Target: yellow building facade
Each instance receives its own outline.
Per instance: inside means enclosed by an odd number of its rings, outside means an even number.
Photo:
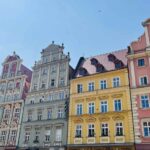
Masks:
[[[105,57],[109,59],[108,55],[104,56],[100,56],[95,58],[82,60],[82,66],[80,65],[79,69],[76,69],[76,73],[75,78],[71,80],[70,91],[70,103],[68,131],[68,149],[94,149],[105,150],[109,149],[114,150],[130,150],[134,149],[134,144],[133,128],[131,107],[129,85],[128,76],[128,72],[125,64],[120,69],[113,69],[113,68],[116,64],[113,62],[108,60],[108,66],[104,63],[103,65],[102,63],[101,57]],[[115,58],[116,60],[116,53],[114,53]],[[126,61],[123,63],[122,64],[126,63]],[[101,62],[97,62],[100,60]],[[108,69],[112,69],[111,71]]]

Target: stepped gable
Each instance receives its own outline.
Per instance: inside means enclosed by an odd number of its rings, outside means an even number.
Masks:
[[[77,71],[75,76],[78,77],[82,76],[82,74],[81,76],[79,72],[81,68],[82,69],[86,70],[87,74],[85,75],[89,75],[93,74],[98,73],[96,70],[96,66],[101,66],[103,67],[105,72],[108,71],[116,70],[115,66],[115,62],[120,61],[123,65],[123,67],[127,67],[127,60],[126,56],[127,52],[127,49],[122,49],[124,50],[120,50],[108,53],[95,56],[84,59],[78,68],[78,71]],[[109,60],[109,56],[111,55],[114,56],[114,61]],[[96,64],[92,63],[91,64],[91,60],[92,62],[94,59]]]

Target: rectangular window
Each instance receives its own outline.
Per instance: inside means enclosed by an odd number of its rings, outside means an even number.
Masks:
[[[142,94],[141,99],[142,108],[149,108],[149,99],[147,95],[143,95]]]
[[[75,137],[79,137],[79,139],[82,135],[82,129],[81,125],[77,125],[76,128],[76,133]]]
[[[28,112],[28,121],[32,121],[32,112]]]
[[[51,130],[46,130],[45,133],[45,141],[48,142],[50,141],[50,138]]]
[[[42,120],[42,112],[40,112],[42,111],[38,112],[37,116],[37,120]]]
[[[88,91],[91,91],[89,92],[94,91],[94,82],[90,82],[88,85]]]
[[[59,108],[58,111],[58,118],[63,118],[63,108]]]
[[[61,141],[62,139],[62,129],[57,128],[56,131],[56,141]]]
[[[144,136],[146,137],[150,137],[150,122],[143,122],[143,126]]]
[[[121,109],[121,100],[116,100],[114,101],[115,111],[121,111],[122,107]]]
[[[31,133],[27,132],[25,134],[25,142],[28,142],[30,139],[30,134]]]
[[[116,123],[116,136],[123,136],[123,125],[120,121],[119,123]]]
[[[143,86],[148,84],[147,77],[145,76],[143,77],[141,77],[140,80],[140,85]]]
[[[94,129],[94,124],[89,124],[88,127],[88,137],[94,137],[95,134]]]
[[[77,115],[81,115],[82,113],[82,104],[77,104],[77,110],[76,108],[77,112]]]
[[[47,112],[47,119],[51,119],[52,117],[52,109],[48,109]]]
[[[77,87],[77,93],[82,93],[83,92],[83,88],[82,84],[78,84]]]
[[[4,141],[6,140],[6,137],[7,131],[1,131],[1,140]]]
[[[101,80],[100,83],[100,89],[106,89],[107,88],[107,84],[106,80]]]
[[[55,79],[52,79],[51,82],[51,87],[55,87]]]
[[[113,77],[113,87],[115,88],[120,86],[120,81],[119,77],[115,77],[114,79]]]
[[[19,118],[20,116],[20,108],[16,108],[15,111],[14,117]]]
[[[95,107],[94,102],[90,103],[88,105],[88,113],[90,114],[94,114],[94,111]]]
[[[11,133],[11,141],[15,141],[16,139],[17,131],[16,130],[12,130]]]
[[[108,124],[106,123],[102,123],[101,128],[101,136],[108,136]]]
[[[144,59],[138,59],[138,66],[144,66],[145,64],[145,63]]]
[[[10,117],[10,110],[6,109],[8,110],[5,110],[4,118],[7,119]]]
[[[104,113],[108,111],[108,106],[107,101],[101,101],[101,112],[103,112]]]
[[[66,97],[64,97],[64,92],[63,91],[59,93],[59,99],[62,100]]]

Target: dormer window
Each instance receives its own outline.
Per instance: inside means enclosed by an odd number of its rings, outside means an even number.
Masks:
[[[87,75],[88,72],[87,71],[85,68],[80,68],[79,71],[79,75]]]
[[[97,65],[98,64],[98,60],[96,58],[92,58],[91,61],[92,66],[93,65]]]
[[[96,72],[104,72],[105,70],[104,66],[102,64],[98,64],[97,66],[96,64]]]
[[[118,60],[116,61],[115,62],[115,69],[119,69],[123,67],[123,65],[122,61]]]
[[[109,54],[108,56],[108,60],[113,62],[117,59],[116,58],[113,54]]]

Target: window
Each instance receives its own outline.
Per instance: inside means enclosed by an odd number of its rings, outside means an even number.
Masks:
[[[32,121],[32,112],[28,112],[28,121]]]
[[[91,103],[89,103],[88,106],[88,113],[90,114],[94,114],[94,108],[95,106],[93,102]]]
[[[143,77],[141,77],[140,80],[140,85],[143,86],[148,84],[147,77],[145,76]]]
[[[147,95],[143,95],[142,97],[141,95],[141,100],[142,108],[149,108],[149,99]]]
[[[101,101],[101,112],[103,112],[104,113],[108,111],[108,106],[107,101]]]
[[[48,109],[47,112],[47,119],[51,119],[52,117],[52,109]]]
[[[145,64],[145,63],[144,59],[138,59],[138,66],[144,66]]]
[[[6,109],[8,110],[5,110],[4,118],[7,119],[10,117],[10,110]]]
[[[82,135],[82,129],[81,125],[77,125],[76,128],[76,133],[75,137],[79,137],[79,139]]]
[[[6,137],[7,131],[1,131],[1,140],[4,141],[6,140]]]
[[[59,99],[62,100],[64,99],[64,92],[63,91],[59,93]]]
[[[58,141],[61,141],[62,135],[62,129],[58,128],[56,130],[56,139],[54,140]]]
[[[81,115],[82,113],[82,104],[77,104],[77,110],[76,108],[77,112],[77,115]]]
[[[42,75],[47,75],[48,70],[46,69],[48,68],[43,68]]]
[[[100,83],[100,88],[102,89],[106,89],[107,88],[107,84],[106,80],[101,80]]]
[[[95,132],[94,131],[94,124],[89,124],[88,127],[88,137],[94,137]]]
[[[113,77],[113,87],[119,87],[120,85],[120,81],[119,77],[115,77],[114,79]]]
[[[121,100],[115,100],[114,103],[115,107],[115,111],[121,111]]]
[[[101,136],[108,136],[108,124],[106,123],[102,123],[101,128]]]
[[[55,85],[55,79],[52,79],[51,82],[51,87],[54,87]]]
[[[33,90],[37,90],[37,84],[34,84],[33,86]]]
[[[65,85],[65,81],[63,77],[60,79],[60,86],[64,86]]]
[[[19,118],[20,116],[20,108],[16,108],[15,111],[14,117],[15,117]]]
[[[48,142],[50,141],[50,138],[51,130],[46,130],[45,133],[45,141]]]
[[[77,93],[82,93],[83,92],[83,88],[82,84],[78,84],[77,87]]]
[[[30,132],[26,132],[25,135],[25,142],[28,142],[30,139]]]
[[[94,82],[92,82],[88,84],[88,91],[94,91]]]
[[[42,83],[41,88],[44,89],[46,88],[46,84],[43,80]]]
[[[12,130],[11,133],[11,141],[15,141],[16,139],[17,131],[16,130]]]
[[[37,120],[42,120],[42,113],[43,112],[39,111],[37,116]]]
[[[120,121],[119,123],[116,123],[116,136],[123,136],[123,125]]]
[[[150,122],[143,122],[143,126],[144,136],[146,137],[150,137]]]
[[[58,111],[58,118],[63,118],[63,108],[59,108]]]

